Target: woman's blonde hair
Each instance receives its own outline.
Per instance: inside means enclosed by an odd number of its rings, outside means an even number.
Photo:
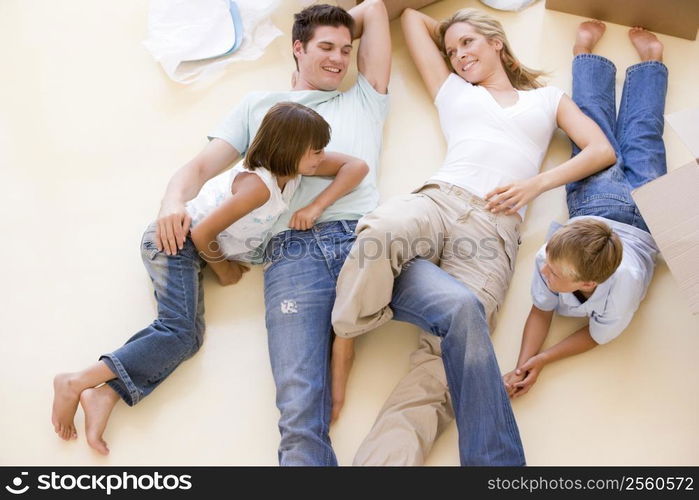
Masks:
[[[542,83],[538,81],[539,77],[544,76],[546,72],[530,69],[523,65],[514,55],[502,26],[500,22],[483,11],[473,8],[465,8],[456,12],[449,18],[441,22],[438,27],[438,32],[441,50],[449,65],[451,64],[446,55],[445,44],[445,34],[450,27],[457,23],[466,23],[470,25],[480,34],[490,40],[498,40],[503,44],[500,54],[503,67],[513,87],[520,90],[528,90],[541,87]]]

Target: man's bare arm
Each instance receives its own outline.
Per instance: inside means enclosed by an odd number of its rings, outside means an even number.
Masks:
[[[163,250],[169,255],[174,255],[183,246],[191,221],[185,209],[185,203],[197,196],[203,184],[221,172],[240,157],[239,152],[228,143],[220,139],[214,139],[207,144],[203,150],[181,168],[177,170],[169,182],[162,200],[156,228],[156,242],[159,250]]]
[[[354,38],[360,38],[359,49],[357,59],[359,72],[366,78],[376,91],[382,94],[387,93],[391,64],[391,43],[388,14],[382,0],[366,0],[349,11],[355,22],[355,29]]]

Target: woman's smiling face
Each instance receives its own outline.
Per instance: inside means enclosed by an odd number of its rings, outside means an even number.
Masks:
[[[502,46],[502,42],[496,39],[488,39],[477,31],[472,25],[464,22],[457,22],[449,27],[444,36],[444,42],[446,54],[456,74],[472,84],[477,84],[485,80],[503,66],[500,57],[500,50]]]

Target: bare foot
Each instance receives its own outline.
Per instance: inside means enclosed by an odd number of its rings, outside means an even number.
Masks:
[[[577,30],[576,40],[573,49],[574,55],[591,53],[594,47],[600,39],[606,30],[606,26],[603,22],[596,20],[592,20],[581,23]]]
[[[63,373],[55,376],[53,382],[54,392],[54,396],[51,421],[58,436],[65,440],[76,439],[77,435],[73,420],[77,407],[82,387],[78,386],[75,373]]]
[[[331,383],[332,405],[331,422],[335,422],[338,418],[345,401],[346,388],[354,358],[354,339],[348,339],[340,337],[335,337],[332,348],[331,363]]]
[[[657,39],[656,35],[648,31],[641,27],[634,27],[629,30],[629,38],[637,51],[642,61],[662,61],[663,49],[663,44]]]
[[[88,443],[91,447],[103,455],[107,455],[109,451],[107,444],[102,438],[105,429],[111,413],[114,407],[120,398],[112,388],[105,384],[97,388],[92,388],[84,390],[80,395],[80,403],[85,414],[85,430]]]

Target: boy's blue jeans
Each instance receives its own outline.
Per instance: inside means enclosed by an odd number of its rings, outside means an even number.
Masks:
[[[118,377],[106,383],[128,404],[133,406],[160,384],[180,363],[197,352],[202,343],[205,328],[203,290],[201,283],[201,272],[204,264],[189,235],[186,240],[183,249],[171,257],[157,249],[155,241],[155,224],[151,224],[143,235],[141,246],[142,259],[153,283],[158,310],[158,318],[147,327],[135,334],[120,349],[100,357]]]
[[[319,224],[309,231],[286,231],[275,236],[267,246],[265,261],[265,302],[271,364],[277,391],[277,405],[281,414],[279,422],[281,437],[279,460],[281,465],[337,465],[328,434],[331,412],[330,358],[332,338],[331,313],[335,299],[335,288],[337,277],[354,241],[356,221],[336,221]],[[412,323],[442,338],[443,359],[456,414],[461,462],[465,465],[524,465],[524,456],[518,431],[493,349],[483,307],[478,299],[466,286],[427,260],[416,259],[396,278],[391,305],[395,319]]]
[[[616,69],[611,61],[601,56],[590,54],[580,54],[573,59],[573,99],[583,112],[595,121],[603,131],[616,152],[618,162],[602,171],[566,186],[569,216],[595,215],[631,225],[649,232],[647,227],[631,196],[631,191],[667,172],[663,138],[665,97],[667,92],[668,70],[663,63],[656,61],[647,61],[632,66],[627,69],[618,117],[616,113],[615,94],[615,79]],[[573,143],[573,157],[581,150]]]

